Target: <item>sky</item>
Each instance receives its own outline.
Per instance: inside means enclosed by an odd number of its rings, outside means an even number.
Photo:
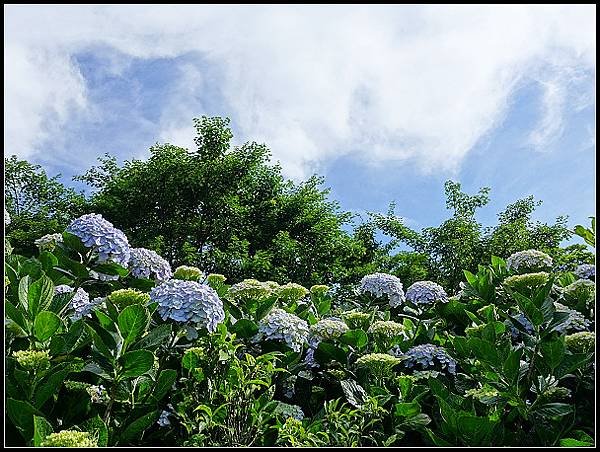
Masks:
[[[293,6],[145,5],[120,6],[4,5],[4,155],[14,154],[43,166],[49,174],[62,173],[65,184],[94,164],[106,152],[123,159],[147,158],[150,145],[166,142],[193,149],[193,117],[229,116],[237,145],[249,141],[265,142],[287,177],[299,181],[315,173],[325,176],[325,184],[342,207],[366,218],[367,212],[385,212],[391,200],[396,202],[396,213],[415,229],[436,225],[448,217],[442,186],[447,179],[458,180],[469,194],[489,185],[491,201],[477,216],[485,224],[494,224],[497,214],[508,204],[531,194],[543,202],[534,215],[536,220],[552,222],[558,215],[570,215],[569,225],[586,224],[595,211],[595,5],[497,5],[493,6],[407,5],[297,5]]]

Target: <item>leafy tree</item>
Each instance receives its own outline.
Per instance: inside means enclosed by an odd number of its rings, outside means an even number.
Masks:
[[[196,264],[206,271],[221,272],[234,281],[246,277],[270,278],[280,281],[294,280],[306,284],[332,280],[340,267],[340,259],[353,245],[351,237],[340,227],[350,219],[349,214],[340,212],[338,204],[327,199],[328,190],[322,189],[323,178],[313,177],[298,185],[283,178],[280,165],[269,165],[270,152],[266,146],[252,142],[237,146],[230,144],[233,137],[228,119],[203,117],[195,120],[197,150],[192,151],[169,144],[157,144],[151,148],[149,160],[130,160],[120,168],[110,156],[101,159],[101,164],[77,178],[98,189],[92,198],[93,208],[125,231],[133,245],[153,248],[176,264]]]
[[[11,217],[11,222],[7,229],[7,236],[16,253],[27,255],[33,254],[36,249],[33,242],[43,235],[58,232],[62,232],[71,220],[85,211],[86,207],[86,201],[84,195],[64,186],[59,180],[60,174],[50,178],[40,165],[36,165],[20,159],[15,155],[5,158],[5,206]]]

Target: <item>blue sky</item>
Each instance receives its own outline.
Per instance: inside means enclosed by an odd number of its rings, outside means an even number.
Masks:
[[[289,177],[300,180],[315,172],[324,175],[333,199],[352,212],[386,211],[390,200],[397,203],[396,213],[417,229],[438,224],[446,217],[442,184],[448,179],[459,180],[470,194],[485,186],[492,187],[490,204],[480,211],[479,220],[490,225],[507,204],[531,194],[542,202],[535,219],[551,221],[560,214],[570,215],[570,224],[587,223],[587,217],[595,214],[595,7],[434,7],[430,6],[332,7],[109,7],[12,6],[5,6],[5,106],[5,150],[41,164],[52,174],[62,173],[66,180],[94,164],[96,157],[108,152],[122,159],[145,158],[149,145],[166,141],[186,147],[193,146],[192,118],[204,115],[230,116],[237,145],[249,139],[267,143]]]

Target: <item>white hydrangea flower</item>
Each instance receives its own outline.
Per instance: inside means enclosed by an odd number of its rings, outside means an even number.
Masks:
[[[317,336],[325,340],[335,339],[341,336],[349,330],[348,326],[342,321],[338,319],[324,319],[319,321],[315,324],[310,327],[310,332],[313,336]]]
[[[165,282],[151,290],[150,295],[152,301],[158,303],[157,311],[164,321],[168,318],[181,323],[195,324],[201,326],[206,327],[209,332],[214,332],[218,324],[225,319],[223,304],[216,291],[207,285],[196,282],[173,279]]]
[[[228,291],[228,296],[235,300],[244,300],[248,299],[261,300],[265,299],[271,295],[273,291],[272,286],[265,282],[261,282],[255,279],[244,279],[244,280],[231,286]]]
[[[443,288],[443,287],[436,283],[431,281],[418,281],[411,285],[407,290],[406,295],[406,299],[410,302],[416,305],[432,306],[436,302],[446,303],[449,301],[447,294]]]
[[[404,327],[402,324],[392,321],[376,321],[369,327],[368,331],[369,333],[384,337],[394,337],[400,335],[404,335]]]
[[[549,269],[552,267],[553,263],[552,258],[546,253],[536,250],[531,249],[529,250],[517,252],[508,257],[506,261],[507,269],[513,272],[522,273],[532,273]]]
[[[59,233],[54,234],[47,234],[34,241],[34,244],[38,247],[40,251],[48,250],[53,251],[57,244],[63,242],[63,236]]]
[[[307,322],[301,319],[295,315],[278,308],[274,308],[267,316],[260,321],[258,333],[255,338],[256,341],[265,340],[269,340],[284,341],[293,350],[297,352],[301,351],[303,346],[307,341],[309,333],[309,328]]]
[[[374,273],[363,277],[360,282],[359,290],[363,293],[369,293],[377,297],[387,296],[391,307],[399,307],[405,300],[405,295],[403,290],[403,286],[399,278],[393,275],[382,273]]]

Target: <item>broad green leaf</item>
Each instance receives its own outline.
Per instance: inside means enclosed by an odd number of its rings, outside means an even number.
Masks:
[[[34,332],[36,337],[40,342],[44,342],[47,340],[57,331],[61,324],[61,320],[57,315],[52,312],[48,311],[42,311],[36,316],[34,324]]]
[[[39,447],[44,439],[54,431],[50,423],[43,417],[34,415],[33,417],[34,429],[33,443],[34,447]]]
[[[171,388],[175,382],[177,378],[177,371],[172,369],[164,369],[160,374],[158,378],[156,386],[152,394],[152,399],[156,402],[160,401],[167,393]]]
[[[133,440],[140,436],[142,432],[152,426],[158,419],[160,415],[160,411],[156,410],[138,418],[126,427],[123,432],[120,436],[119,441],[120,444],[125,445],[129,444]]]
[[[134,304],[126,307],[118,316],[118,326],[126,345],[127,344],[134,342],[146,328],[150,319],[149,313],[146,308],[138,304]]]
[[[354,407],[359,408],[363,406],[368,399],[368,395],[364,389],[356,381],[349,379],[340,381],[341,386],[345,396],[348,402]]]
[[[106,447],[108,444],[108,430],[106,425],[99,415],[94,416],[96,417],[91,418],[84,422],[81,426],[83,431],[87,431],[95,435],[98,440],[98,447]]]
[[[541,343],[541,352],[544,359],[545,364],[550,367],[551,370],[554,370],[561,362],[565,354],[564,337],[560,337],[554,340]]]
[[[93,267],[94,271],[108,275],[115,276],[119,276],[123,277],[127,276],[129,272],[128,269],[116,263],[112,262],[113,263],[106,263],[97,265]]]
[[[338,347],[332,344],[325,342],[320,342],[314,354],[316,361],[322,364],[327,364],[335,360],[342,364],[346,363],[347,359],[345,351]]]
[[[361,329],[356,329],[348,331],[342,335],[339,339],[340,342],[350,345],[356,348],[361,349],[368,343],[368,337],[366,333]]]
[[[34,427],[33,418],[34,415],[43,416],[43,414],[29,403],[25,401],[8,398],[6,404],[6,411],[9,417],[21,433],[26,441],[30,441],[33,436]]]
[[[253,321],[246,319],[241,319],[236,321],[229,329],[232,333],[235,333],[237,337],[247,339],[255,335],[258,331],[258,326]]]
[[[34,395],[34,403],[36,407],[41,408],[42,406],[49,398],[58,393],[58,391],[64,380],[73,370],[70,364],[66,363],[61,370],[52,373],[44,379],[41,383],[37,385]]]
[[[401,417],[411,417],[419,414],[421,410],[419,404],[415,402],[408,403],[399,403],[395,404],[395,415]]]
[[[167,340],[171,334],[172,330],[171,324],[163,324],[151,330],[144,336],[131,346],[132,349],[151,349],[163,343]]]
[[[50,306],[54,293],[54,285],[51,279],[44,275],[43,276],[28,286],[28,309],[32,317],[34,317],[41,311],[45,310]]]
[[[141,375],[151,369],[154,363],[154,356],[151,352],[144,350],[136,350],[125,353],[119,360],[122,368],[120,374],[123,377],[136,377]]]
[[[28,275],[25,276],[19,281],[18,296],[21,307],[25,312],[29,312],[29,307],[28,296],[30,279]]]
[[[53,269],[54,266],[58,265],[58,258],[53,254],[49,251],[42,251],[39,256],[39,258],[38,258],[42,265],[43,271],[48,272]]]
[[[26,320],[21,311],[8,301],[5,301],[5,314],[24,330],[22,331],[28,332],[28,324]]]

